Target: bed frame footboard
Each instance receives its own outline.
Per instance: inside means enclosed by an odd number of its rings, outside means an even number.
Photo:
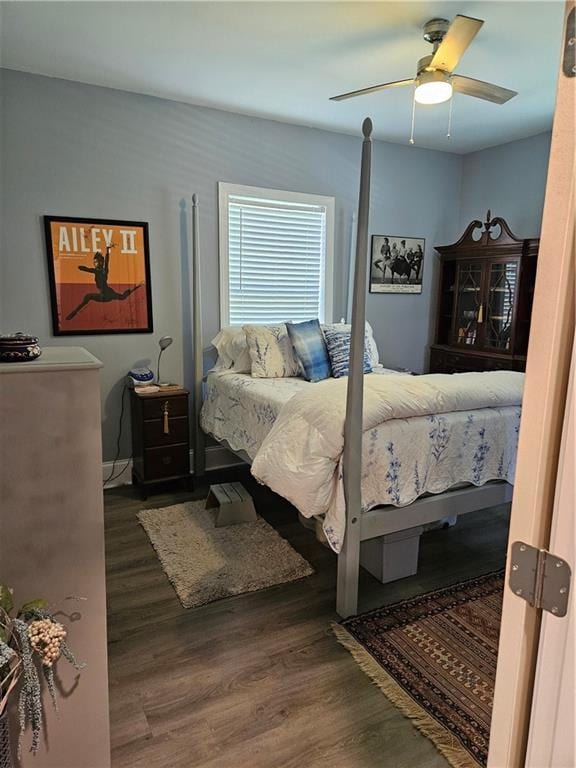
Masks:
[[[337,612],[343,619],[357,613],[360,558],[360,546],[363,541],[410,529],[440,520],[453,515],[460,515],[511,502],[513,487],[505,481],[494,481],[479,487],[471,486],[447,491],[441,494],[426,496],[405,507],[380,507],[360,515],[348,517],[343,547],[338,557]],[[399,541],[397,545],[401,546],[403,542]]]

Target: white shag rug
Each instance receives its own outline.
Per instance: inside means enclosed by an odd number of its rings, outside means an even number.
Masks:
[[[205,501],[195,501],[162,508],[139,511],[138,518],[149,537],[164,570],[185,608],[196,607],[217,600],[300,579],[315,572],[309,563],[260,516],[257,521],[215,528],[215,510],[205,510]]]

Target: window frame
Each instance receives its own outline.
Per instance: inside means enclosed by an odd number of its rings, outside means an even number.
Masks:
[[[229,183],[218,182],[219,240],[219,282],[220,328],[230,326],[229,244],[229,197],[238,195],[289,203],[322,206],[326,209],[323,293],[321,294],[320,323],[332,323],[333,313],[334,275],[334,243],[335,197]],[[279,323],[290,318],[279,318]]]

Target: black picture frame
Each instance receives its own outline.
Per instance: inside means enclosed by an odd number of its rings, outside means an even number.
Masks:
[[[153,333],[152,293],[151,288],[149,235],[148,222],[117,219],[44,215],[43,223],[47,257],[53,336],[79,336],[146,333]],[[63,283],[58,283],[56,274],[53,229],[52,224],[87,225],[90,229],[110,227],[126,231],[135,230],[140,233],[140,237],[136,236],[137,243],[141,243],[142,268],[144,281],[124,291],[129,293],[125,297],[107,285],[107,266],[105,276],[105,288],[118,296],[102,300],[95,300],[94,304],[113,304],[124,300],[141,288],[144,295],[145,306],[137,312],[144,320],[135,327],[128,325],[117,327],[104,326],[94,327],[94,323],[75,328],[65,327],[70,322],[68,318],[62,319],[61,295]],[[93,272],[92,267],[81,270]],[[90,251],[84,251],[88,260]],[[104,289],[98,288],[102,296]],[[78,251],[71,252],[76,256]],[[106,262],[108,265],[108,252]]]
[[[426,257],[425,238],[409,236],[382,235],[372,234],[371,239],[369,292],[375,294],[387,294],[416,295],[422,293],[422,281]],[[386,244],[388,248],[388,258],[382,249]],[[397,253],[396,259],[394,255],[394,249]],[[395,261],[397,269],[393,269]]]

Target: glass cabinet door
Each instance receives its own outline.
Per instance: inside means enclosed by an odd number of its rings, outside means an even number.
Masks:
[[[484,320],[485,346],[504,352],[512,350],[512,332],[517,291],[519,262],[515,261],[508,262],[494,262],[489,265],[486,307]]]
[[[478,346],[480,342],[480,331],[483,320],[482,291],[483,264],[476,262],[463,262],[458,264],[457,289],[454,324],[453,328],[454,336],[454,341],[457,345]]]

